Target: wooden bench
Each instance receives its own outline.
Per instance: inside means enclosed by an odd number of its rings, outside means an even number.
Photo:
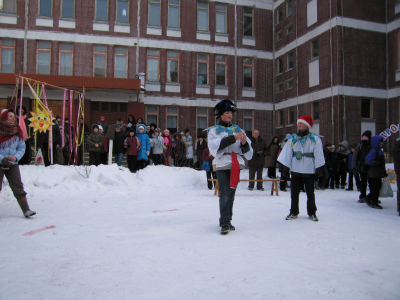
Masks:
[[[275,192],[277,197],[278,195],[279,197],[278,188],[278,181],[284,181],[282,180],[276,179],[258,180],[246,180],[242,179],[244,180],[240,180],[240,182],[256,182],[260,181],[265,182],[272,182],[271,189],[271,196],[273,196],[273,192]],[[217,179],[207,179],[210,181],[215,182],[215,190],[214,195],[216,195],[220,196],[218,181]]]

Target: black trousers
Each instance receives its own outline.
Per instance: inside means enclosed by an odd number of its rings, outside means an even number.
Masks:
[[[368,178],[368,182],[370,190],[370,192],[369,196],[371,204],[375,205],[378,204],[379,194],[379,192],[382,186],[382,178]]]
[[[101,152],[100,159],[100,163],[106,165],[108,164],[108,154],[107,152],[103,152],[102,154]]]
[[[98,166],[101,162],[101,153],[96,151],[89,151],[89,165],[94,165]]]
[[[368,182],[368,174],[366,173],[360,173],[360,183],[359,181],[360,194],[359,199],[365,199],[366,195],[366,191]]]
[[[271,178],[276,178],[276,168],[272,167],[268,167],[268,177]]]
[[[335,173],[331,171],[330,173],[329,171],[329,176],[326,184],[326,188],[331,187],[329,188],[334,188],[335,186],[336,173]]]
[[[257,180],[262,180],[263,178],[262,179],[263,166],[251,167],[249,165],[249,179],[252,180],[254,180],[257,172]],[[263,188],[263,182],[261,181],[257,181],[257,189],[259,189]],[[249,188],[254,188],[255,182],[251,182],[250,180],[249,185]]]
[[[344,186],[346,185],[346,172],[343,170],[339,170],[339,171],[336,175],[336,183],[337,185],[341,184],[339,185]]]
[[[315,203],[314,186],[314,182],[315,176],[306,177],[294,176],[292,174],[291,185],[291,206],[290,213],[294,215],[299,215],[299,194],[301,189],[305,186],[307,197],[307,211],[308,215],[313,215],[318,210]]]
[[[353,176],[354,178],[356,183],[356,187],[359,188],[359,179],[358,175],[354,174],[352,173],[354,172],[349,172],[348,179],[348,183],[349,183],[348,187],[349,189],[353,189],[354,185]]]
[[[130,172],[135,173],[136,173],[137,169],[137,156],[135,155],[127,155],[128,169],[129,167]]]
[[[282,180],[284,181],[280,181],[280,189],[281,191],[285,190],[287,186],[287,182],[288,178],[287,178],[282,175],[282,172],[281,174],[281,180]]]
[[[216,172],[214,172],[212,167],[210,165],[210,171],[206,172],[207,180],[208,189],[212,189],[214,185],[215,188],[215,182],[210,181],[207,179],[217,179],[217,177]]]
[[[162,164],[162,154],[153,154],[153,159],[154,165],[158,165]]]

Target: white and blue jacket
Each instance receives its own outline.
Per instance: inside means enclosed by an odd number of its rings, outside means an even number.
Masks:
[[[26,146],[24,140],[19,138],[16,134],[15,136],[14,136],[10,139],[0,144],[0,165],[3,158],[13,156],[17,158],[17,161],[13,162],[10,161],[10,164],[14,165],[18,164],[18,162],[23,156],[25,152]]]

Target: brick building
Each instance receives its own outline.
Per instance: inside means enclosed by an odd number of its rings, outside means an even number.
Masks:
[[[317,122],[313,130],[324,136],[323,140],[337,143],[346,138],[352,144],[359,140],[362,131],[370,128],[376,135],[394,123],[399,124],[400,96],[400,4],[395,0],[374,1],[370,0],[246,0],[206,1],[184,0],[0,0],[0,37],[1,41],[0,86],[0,107],[9,105],[13,94],[15,78],[11,73],[20,73],[50,83],[86,92],[85,115],[87,124],[96,123],[100,115],[105,115],[108,122],[115,122],[118,117],[126,119],[129,114],[144,118],[147,123],[157,123],[161,129],[168,128],[172,131],[182,131],[188,127],[196,138],[204,128],[215,124],[212,109],[219,100],[226,98],[236,101],[239,109],[235,122],[247,131],[259,129],[262,137],[269,139],[274,133],[282,136],[295,130],[295,122],[300,115],[311,114]],[[63,91],[49,88],[46,94],[56,112],[63,97]],[[29,90],[24,90],[24,103],[30,106]],[[391,146],[395,138],[388,138]]]

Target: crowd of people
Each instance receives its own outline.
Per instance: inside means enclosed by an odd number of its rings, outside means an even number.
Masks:
[[[356,190],[360,192],[357,202],[365,203],[372,208],[382,209],[379,193],[382,185],[382,179],[388,176],[385,166],[385,155],[383,151],[383,139],[380,135],[373,136],[370,130],[364,132],[359,143],[349,146],[347,141],[341,142],[338,147],[327,141],[323,146],[320,135],[310,132],[313,125],[312,117],[307,115],[300,118],[297,122],[298,132],[287,136],[282,142],[278,135],[273,136],[269,142],[261,137],[258,130],[253,130],[252,137],[247,137],[245,132],[231,122],[236,107],[231,101],[226,99],[218,103],[214,110],[219,124],[208,128],[208,135],[199,136],[197,142],[194,142],[189,129],[171,135],[168,129],[162,131],[153,123],[147,126],[140,117],[136,121],[134,115],[129,115],[127,124],[120,117],[115,124],[106,124],[104,116],[89,128],[81,118],[78,130],[84,133],[75,153],[70,151],[70,135],[74,130],[66,117],[64,131],[61,127],[61,118],[57,116],[52,127],[52,135],[53,163],[69,165],[77,161],[78,165],[83,163],[84,146],[89,153],[89,165],[108,164],[109,154],[109,141],[112,140],[112,153],[119,168],[126,153],[129,171],[134,173],[150,164],[170,166],[170,158],[174,166],[201,169],[206,171],[207,185],[210,190],[216,184],[208,179],[218,179],[220,194],[220,219],[221,233],[225,234],[235,228],[231,223],[233,202],[236,188],[239,181],[239,170],[244,168],[245,162],[242,155],[248,160],[249,176],[249,190],[257,189],[263,191],[263,171],[266,166],[269,179],[277,179],[276,170],[280,171],[280,190],[286,192],[290,181],[291,199],[291,208],[287,220],[296,219],[299,213],[299,192],[307,193],[307,212],[311,220],[317,221],[314,190],[337,189]],[[3,110],[1,114],[0,129],[0,173],[1,179],[6,176],[24,215],[28,217],[36,213],[29,208],[17,165],[30,164],[32,157],[31,151],[27,151],[34,139],[30,131],[29,122],[26,118],[27,110],[25,106],[17,107],[17,115],[11,110]],[[51,165],[49,151],[49,131],[36,133],[35,149],[42,149],[45,166]],[[396,173],[400,171],[400,138],[392,150]],[[398,210],[400,216],[400,200],[398,196]],[[64,133],[64,146],[62,146],[62,133]],[[194,164],[194,152],[197,156],[197,160]]]

